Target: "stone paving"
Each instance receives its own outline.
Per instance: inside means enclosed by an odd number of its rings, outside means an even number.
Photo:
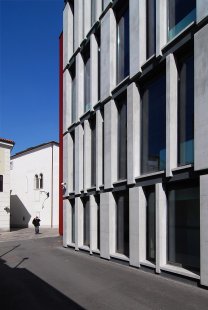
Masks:
[[[40,233],[35,235],[34,228],[13,229],[9,232],[0,232],[0,242],[13,241],[24,240],[33,239],[37,239],[50,237],[54,237],[59,236],[58,229],[56,228],[41,228],[40,226]]]

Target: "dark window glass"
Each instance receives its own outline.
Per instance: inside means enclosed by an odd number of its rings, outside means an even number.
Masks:
[[[35,189],[39,189],[39,180],[38,175],[35,175]]]
[[[100,247],[100,196],[98,195],[96,196],[95,197],[97,205],[97,248],[99,251]]]
[[[91,185],[94,186],[96,185],[96,116],[95,114],[91,120],[90,119],[91,135]]]
[[[88,112],[86,111],[90,110],[90,49],[88,48],[86,53],[84,55],[84,112]]]
[[[179,265],[186,268],[193,269],[199,269],[200,263],[200,209],[199,190],[199,186],[198,182],[180,183],[172,186],[168,191],[168,262]]]
[[[117,101],[118,117],[118,178],[119,180],[128,178],[127,177],[127,106],[126,102],[127,102],[126,94],[125,94]]]
[[[86,246],[90,246],[90,204],[89,197],[87,197],[83,199],[83,225],[83,244]]]
[[[100,31],[99,31],[96,36],[97,43],[98,47],[98,102],[100,99],[100,81],[101,67],[101,63],[100,48]]]
[[[75,200],[73,199],[74,200],[70,200],[71,206],[71,242],[74,243],[75,243]]]
[[[96,4],[97,0],[91,0],[91,25],[93,25],[96,21]]]
[[[43,189],[43,174],[40,174],[40,189]]]
[[[73,124],[76,120],[76,85],[75,68],[75,64],[71,69],[71,98],[71,120]]]
[[[104,108],[101,109],[102,121],[103,119],[102,124],[102,184],[104,184]]]
[[[154,53],[155,55],[156,47],[156,0],[147,0],[147,17],[146,21],[147,33],[147,58],[151,57]]]
[[[115,195],[116,203],[116,252],[119,253],[129,256],[129,198],[128,191],[123,191],[125,192],[119,192],[121,193]]]
[[[73,143],[73,161],[72,165],[73,169],[73,192],[75,189],[75,135],[74,131],[70,133],[72,134],[71,135]]]
[[[184,165],[189,164],[194,162],[194,58],[193,54],[192,54],[182,60],[178,64],[178,124],[178,161],[179,165]]]
[[[156,220],[155,215],[155,190],[154,186],[150,186],[152,187],[145,188],[145,193],[147,205],[146,203],[146,259],[150,261],[155,262],[156,248],[155,232],[156,230],[155,224]]]
[[[169,0],[169,26],[168,39],[170,40],[174,37],[185,28],[192,22],[196,20],[196,0],[180,1],[182,0]]]
[[[125,77],[129,75],[129,9],[127,8],[123,13],[119,19],[118,17],[117,30],[117,81],[118,83],[124,79]]]
[[[0,175],[0,192],[3,192],[3,175]]]
[[[141,147],[142,151],[141,158],[141,171],[143,174],[163,170],[165,169],[166,161],[166,84],[165,75],[163,75],[147,84],[143,90],[142,99],[142,143]]]

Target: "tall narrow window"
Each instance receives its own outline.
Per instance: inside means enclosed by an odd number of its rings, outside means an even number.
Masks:
[[[144,87],[142,97],[142,120],[141,124],[142,128],[142,142],[141,147],[142,151],[141,158],[141,171],[143,174],[163,170],[165,169],[166,161],[166,84],[165,75],[161,75],[155,79],[150,82]]]
[[[83,243],[84,245],[89,247],[90,245],[90,204],[89,197],[85,197],[84,199],[83,197]]]
[[[34,182],[34,187],[35,189],[39,189],[39,180],[38,175],[35,175]]]
[[[43,174],[41,172],[40,177],[40,189],[43,189]]]
[[[73,185],[73,192],[75,189],[75,134],[73,130],[71,133],[71,135],[73,146],[73,157],[72,168],[73,172],[72,170],[73,183],[72,181]]]
[[[3,175],[0,175],[0,192],[3,192]]]
[[[147,58],[150,58],[154,53],[155,55],[156,47],[156,0],[147,0],[147,4],[146,8],[147,14],[146,22],[147,32]]]
[[[125,192],[119,192],[119,193],[115,195],[116,203],[116,252],[124,255],[129,256],[129,196],[128,191],[123,191]]]
[[[149,187],[145,188],[146,204],[146,259],[150,261],[155,262],[156,252],[155,254],[156,249],[156,245],[155,234],[156,230],[155,223],[156,219],[155,218],[155,190],[154,186]]]
[[[129,8],[125,6],[125,8],[122,8],[117,15],[117,83],[118,83],[124,79],[125,77],[129,75]]]
[[[91,118],[90,122],[91,134],[91,186],[95,186],[96,184],[96,115],[95,115]]]
[[[178,63],[178,161],[179,165],[184,165],[189,164],[194,162],[194,58],[193,54],[189,54],[189,55],[182,59]]]
[[[96,195],[95,198],[97,206],[97,248],[99,251],[100,247],[100,195]]]
[[[75,243],[75,201],[73,198],[71,201],[70,199],[71,209],[71,242],[74,243]]]
[[[88,112],[86,111],[90,110],[91,105],[90,100],[90,48],[88,47],[84,54],[84,112]]]
[[[71,77],[71,121],[73,124],[76,120],[76,79],[75,68],[75,64],[71,67],[70,71]]]
[[[118,119],[118,178],[119,180],[126,179],[127,175],[127,99],[126,92],[124,96],[123,94],[118,101],[117,99]]]
[[[169,263],[175,264],[180,266],[194,270],[199,270],[200,262],[200,210],[199,187],[199,181],[190,181],[186,183],[186,182],[175,184],[169,187],[168,192],[168,259]]]
[[[169,0],[169,24],[168,39],[170,40],[175,37],[175,36],[185,28],[192,22],[196,20],[196,0],[180,1],[182,0]]]

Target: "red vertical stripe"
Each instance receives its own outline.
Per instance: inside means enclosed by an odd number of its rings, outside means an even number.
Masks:
[[[61,33],[59,39],[59,234],[63,236],[63,202],[62,187],[61,183],[63,182],[63,33]]]

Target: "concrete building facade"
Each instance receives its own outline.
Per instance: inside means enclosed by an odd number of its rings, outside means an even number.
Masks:
[[[14,145],[13,141],[1,138],[0,139],[0,231],[9,231],[10,229],[10,154],[12,149]]]
[[[59,192],[58,188],[59,168],[59,143],[52,141],[25,150],[15,154],[11,158],[11,213],[11,227],[33,227],[32,223],[33,217],[38,216],[41,220],[41,227],[58,227],[59,223]]]
[[[139,268],[145,267],[153,269],[157,273],[170,273],[193,279],[208,287],[208,145],[206,137],[208,133],[208,107],[207,103],[208,91],[208,23],[208,1],[200,0],[181,1],[171,0],[117,0],[113,1],[67,0],[63,14],[63,173],[64,192],[63,199],[64,246],[87,251],[91,254],[98,254],[105,259],[118,259],[126,262],[131,266]]]

